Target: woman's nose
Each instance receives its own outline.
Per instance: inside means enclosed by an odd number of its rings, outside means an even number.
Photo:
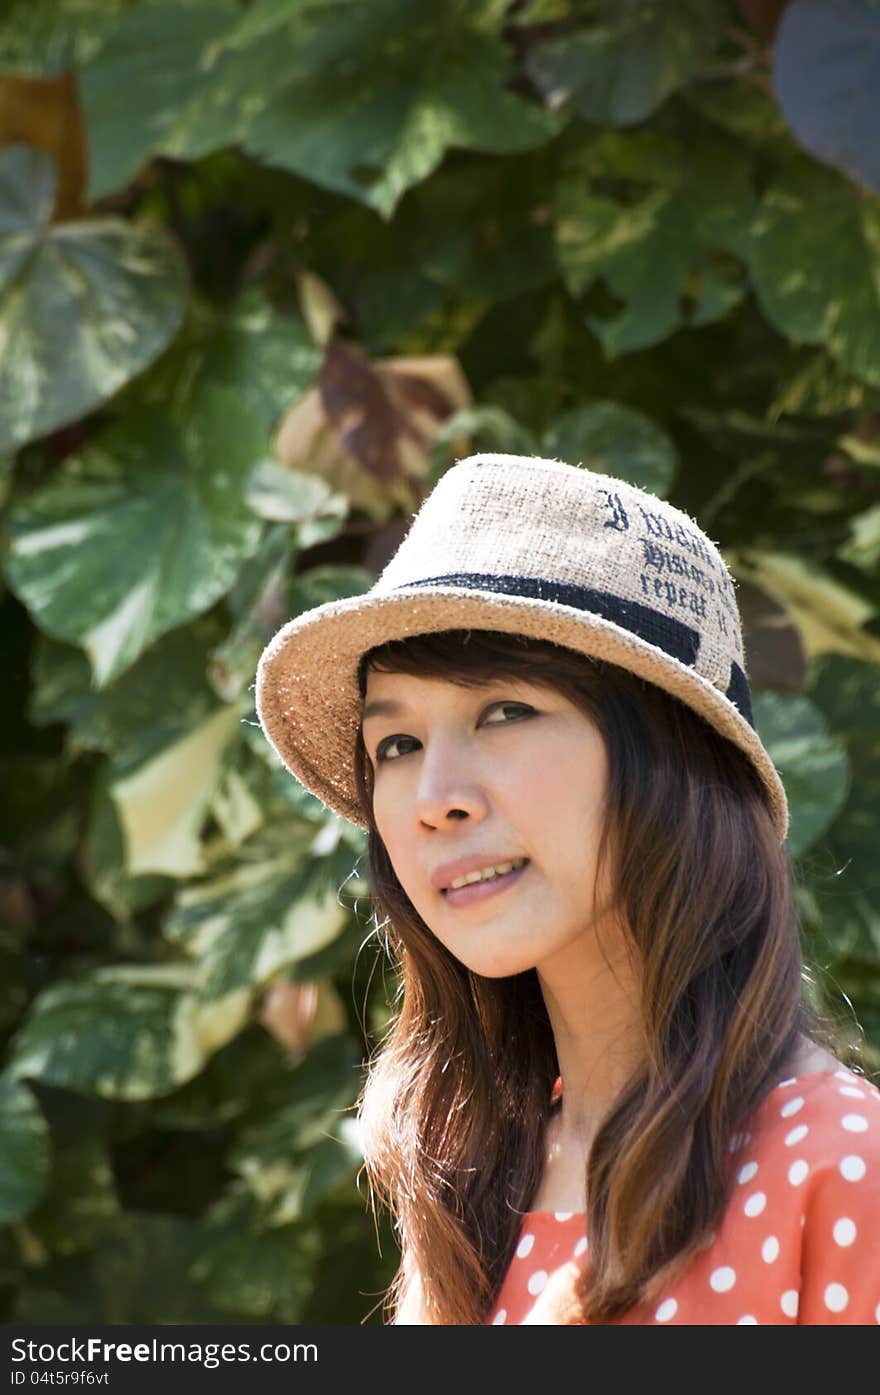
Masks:
[[[429,753],[423,761],[416,793],[415,816],[421,824],[440,827],[450,819],[479,818],[484,815],[488,807],[485,789],[475,777],[470,763],[447,746],[445,750]]]

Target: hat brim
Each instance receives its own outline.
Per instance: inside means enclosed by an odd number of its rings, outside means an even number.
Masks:
[[[256,676],[256,709],[263,731],[287,769],[329,808],[366,831],[369,825],[358,798],[354,772],[356,742],[362,704],[357,682],[360,658],[368,650],[391,640],[452,629],[499,630],[548,640],[585,655],[618,664],[671,693],[703,717],[753,761],[767,788],[780,841],[784,843],[789,827],[788,805],[781,779],[753,727],[723,691],[665,651],[605,618],[557,603],[490,592],[460,591],[452,588],[412,586],[401,592],[369,593],[324,604],[288,621],[276,634],[262,653]]]

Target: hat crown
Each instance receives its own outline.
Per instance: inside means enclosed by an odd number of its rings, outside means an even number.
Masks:
[[[380,576],[371,594],[385,594],[416,585],[466,586],[547,600],[595,612],[634,632],[690,666],[734,699],[751,721],[740,621],[733,579],[715,543],[685,512],[628,482],[560,461],[507,454],[480,454],[463,459],[445,473],[423,503],[402,543]]]

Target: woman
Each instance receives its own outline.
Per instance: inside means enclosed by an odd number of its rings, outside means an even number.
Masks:
[[[319,607],[288,623],[265,650],[257,677],[257,706],[265,732],[291,771],[332,808],[367,829],[372,892],[401,981],[400,1007],[367,1079],[360,1110],[366,1167],[374,1190],[393,1212],[403,1256],[390,1296],[396,1323],[859,1323],[880,1321],[880,1090],[845,1065],[844,1035],[821,1019],[804,992],[784,787],[754,728],[733,584],[718,550],[687,515],[627,483],[555,461],[481,454],[452,467],[424,503],[400,548],[368,595]]]

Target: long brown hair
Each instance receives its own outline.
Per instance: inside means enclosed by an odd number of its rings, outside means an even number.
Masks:
[[[802,1034],[846,1055],[842,1026],[819,1012],[806,991],[790,854],[780,846],[762,783],[747,758],[685,704],[626,670],[547,642],[494,631],[452,630],[388,643],[363,655],[359,678],[362,698],[369,670],[442,678],[466,686],[517,676],[551,687],[576,704],[599,727],[608,753],[609,779],[599,863],[607,860],[639,972],[645,1059],[601,1123],[585,1162],[590,1258],[574,1289],[581,1321],[606,1323],[650,1296],[701,1247],[724,1212],[730,1188],[729,1140],[793,1061]],[[421,1322],[476,1325],[486,1321],[515,1250],[522,1219],[541,1181],[544,1138],[558,1066],[554,1040],[535,969],[496,980],[476,975],[447,951],[416,912],[396,876],[372,816],[372,770],[359,736],[355,776],[369,827],[368,860],[377,933],[398,974],[398,992],[386,1037],[371,1061],[358,1105],[370,1194],[390,1209],[401,1248],[401,1263],[384,1302],[392,1319],[416,1283]]]

